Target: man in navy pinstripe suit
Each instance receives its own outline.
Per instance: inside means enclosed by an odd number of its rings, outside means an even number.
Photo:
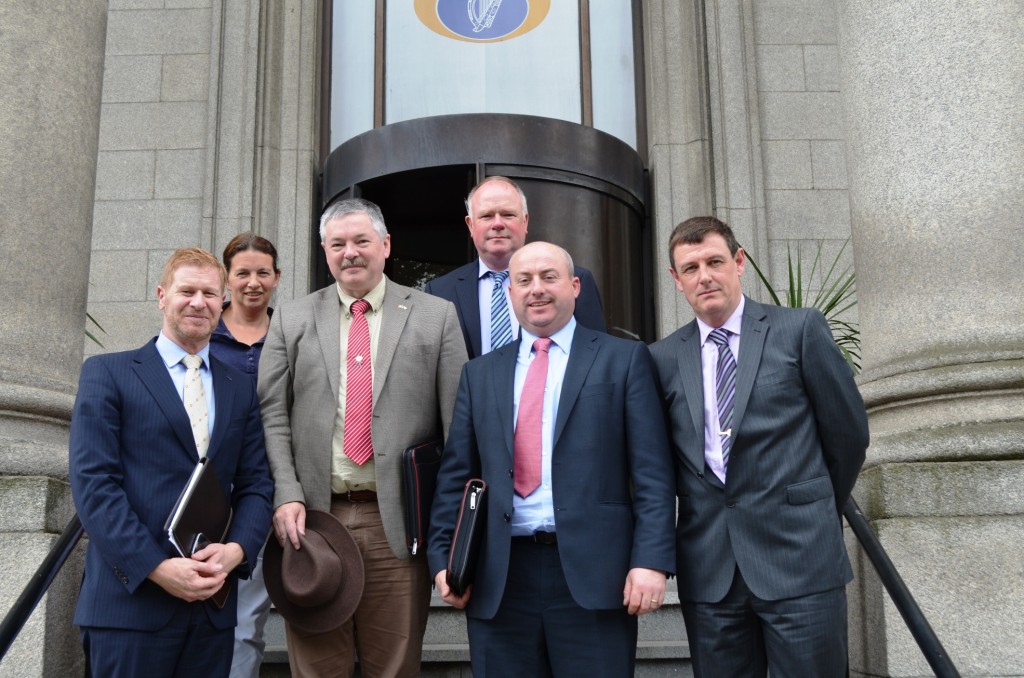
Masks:
[[[164,324],[159,336],[138,350],[92,357],[83,366],[70,429],[70,479],[76,507],[89,538],[84,577],[73,623],[79,626],[92,677],[228,676],[231,659],[236,602],[234,586],[223,608],[206,601],[237,575],[245,577],[269,531],[273,485],[270,478],[255,387],[249,377],[209,357],[208,341],[219,320],[226,274],[216,258],[201,249],[177,250],[166,264],[157,291]],[[208,458],[235,513],[225,544],[208,545],[189,558],[177,557],[163,529],[166,519],[202,453]],[[183,363],[191,354],[201,357],[198,400],[206,400],[207,421],[194,429],[182,399],[187,370]]]
[[[769,670],[773,678],[813,676],[820,678],[845,676],[847,661],[847,617],[845,585],[853,578],[842,535],[841,511],[856,481],[869,442],[865,409],[849,368],[834,343],[826,321],[818,311],[762,305],[742,295],[740,279],[747,259],[728,226],[714,217],[696,217],[677,226],[670,239],[671,274],[697,318],[651,348],[662,390],[675,455],[679,504],[677,547],[679,590],[696,677],[764,676]]]

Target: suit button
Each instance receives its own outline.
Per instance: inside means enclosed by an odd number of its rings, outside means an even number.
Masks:
[[[505,522],[508,523],[510,522],[511,518],[511,516],[507,513],[505,513],[503,517]]]
[[[513,478],[514,476],[514,471],[513,469],[509,469],[508,474],[510,478]]]
[[[697,474],[700,479],[704,479],[705,476],[704,475],[702,472],[698,472]]]
[[[730,502],[726,504],[728,508],[733,508],[736,506],[736,502]]]

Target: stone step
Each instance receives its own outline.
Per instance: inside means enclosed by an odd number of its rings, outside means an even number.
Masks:
[[[636,675],[643,678],[657,676],[691,676],[688,645],[674,580],[670,580],[665,603],[659,611],[640,617]],[[434,592],[431,598],[431,608],[424,640],[422,677],[427,678],[471,678],[469,667],[469,654],[464,613],[449,606]],[[273,610],[265,632],[267,647],[260,678],[283,678],[289,676],[283,619]]]

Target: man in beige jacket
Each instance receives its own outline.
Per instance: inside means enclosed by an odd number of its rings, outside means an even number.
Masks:
[[[362,551],[366,579],[363,597],[353,617],[336,630],[311,634],[286,624],[292,676],[351,676],[357,654],[362,676],[413,676],[419,673],[422,642],[429,604],[430,582],[423,556],[411,556],[407,548],[401,496],[401,453],[407,447],[447,435],[460,371],[468,356],[453,304],[392,282],[383,273],[391,242],[377,205],[356,198],[331,204],[320,219],[321,240],[335,284],[281,306],[274,314],[261,359],[258,385],[269,460],[275,483],[273,530],[284,548],[300,548],[307,509],[329,510],[349,529]]]

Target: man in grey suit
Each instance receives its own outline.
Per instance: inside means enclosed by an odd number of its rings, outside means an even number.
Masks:
[[[851,371],[835,345],[826,321],[817,310],[781,308],[759,304],[743,295],[740,280],[747,260],[728,225],[713,217],[695,217],[675,227],[669,245],[672,276],[697,318],[651,347],[660,381],[675,455],[679,508],[677,532],[678,586],[696,676],[813,676],[820,678],[844,676],[847,664],[847,613],[845,587],[853,576],[843,541],[841,515],[865,457],[868,440],[866,413]]]
[[[273,530],[281,545],[299,549],[304,538],[306,509],[330,510],[349,530],[362,550],[365,573],[364,593],[354,616],[338,629],[316,635],[286,625],[292,676],[351,676],[357,653],[362,676],[419,676],[422,641],[429,604],[430,582],[423,556],[410,556],[406,543],[401,494],[401,453],[405,448],[447,435],[461,368],[468,357],[453,304],[392,282],[383,273],[391,242],[378,206],[359,198],[334,203],[321,215],[321,241],[336,284],[284,305],[275,312],[262,353],[258,380],[268,457],[275,483]]]

